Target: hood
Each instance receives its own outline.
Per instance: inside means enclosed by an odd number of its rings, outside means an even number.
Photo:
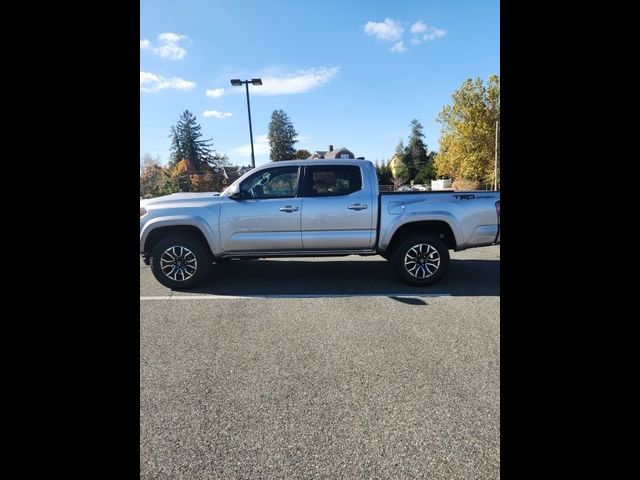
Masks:
[[[156,198],[140,200],[140,207],[154,206],[158,205],[181,204],[185,205],[190,204],[200,206],[204,204],[209,204],[218,203],[221,199],[220,194],[216,192],[190,192],[188,193],[176,193]]]

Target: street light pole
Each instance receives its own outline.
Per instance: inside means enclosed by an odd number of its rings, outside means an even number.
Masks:
[[[250,135],[251,151],[251,164],[252,168],[255,168],[255,160],[252,130],[251,113],[250,108],[249,91],[248,87],[249,83],[256,85],[262,85],[262,81],[258,78],[259,79],[254,79],[242,81],[238,79],[233,79],[230,81],[233,86],[239,86],[244,84],[246,88],[246,93],[248,113]]]
[[[249,82],[245,82],[247,103],[249,123],[250,136],[251,150],[251,164],[252,168],[255,168],[255,160],[253,140],[252,131],[252,127],[250,107],[249,93],[248,86]]]

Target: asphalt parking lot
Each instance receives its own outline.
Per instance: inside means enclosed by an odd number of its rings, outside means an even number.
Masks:
[[[343,257],[246,261],[214,265],[214,274],[206,284],[190,292],[172,292],[156,282],[147,266],[140,264],[140,314],[141,336],[140,379],[140,471],[144,479],[368,478],[499,479],[500,415],[500,246],[494,246],[454,253],[448,275],[435,286],[421,290],[403,284],[382,257]]]

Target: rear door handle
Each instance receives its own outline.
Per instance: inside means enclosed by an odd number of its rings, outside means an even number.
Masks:
[[[286,205],[286,206],[280,208],[279,210],[283,212],[286,212],[291,213],[295,211],[299,211],[299,207],[290,205]]]
[[[347,206],[349,207],[348,208],[348,209],[355,210],[360,210],[367,209],[368,207],[366,204],[358,203]]]

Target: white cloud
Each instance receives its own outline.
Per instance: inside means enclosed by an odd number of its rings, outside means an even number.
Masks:
[[[162,43],[176,43],[186,38],[186,36],[177,34],[170,32],[165,32],[167,33],[162,33],[158,35],[158,40]]]
[[[167,58],[174,60],[178,60],[184,58],[187,53],[186,49],[176,44],[166,44],[154,48],[154,52],[158,55],[162,57]]]
[[[140,91],[148,93],[168,89],[190,90],[197,86],[195,82],[188,81],[178,77],[168,78],[152,73],[140,71]]]
[[[412,25],[410,29],[411,33],[417,34],[424,33],[427,29],[427,25],[425,24],[421,21],[417,21]]]
[[[267,135],[258,135],[254,140],[254,149],[255,155],[262,155],[270,153],[270,148],[268,143],[268,139]],[[234,148],[231,152],[241,157],[251,157],[251,144],[247,144]]]
[[[404,31],[404,29],[399,22],[389,18],[385,18],[384,22],[374,22],[370,21],[365,25],[364,30],[366,34],[374,36],[379,40],[391,42],[400,40]]]
[[[233,116],[233,114],[229,112],[222,112],[214,110],[208,110],[203,113],[204,118],[205,117],[214,117],[220,119],[228,118],[229,117]]]
[[[428,26],[421,22],[417,22],[411,29],[412,33],[422,34],[424,35],[417,35],[412,38],[411,43],[415,45],[418,45],[426,41],[436,40],[441,38],[445,36],[447,32],[445,30],[438,28],[434,26]],[[414,27],[420,23],[420,28],[417,28],[414,33]]]
[[[157,55],[174,60],[179,60],[183,58],[187,55],[187,50],[178,44],[179,42],[188,38],[187,36],[169,32],[158,34],[158,44],[152,48],[153,52]],[[153,46],[148,39],[140,40],[140,49],[149,49]]]
[[[266,75],[262,77],[263,86],[253,86],[251,89],[251,94],[265,96],[281,95],[298,94],[307,92],[317,88],[331,81],[340,72],[340,66],[327,68],[323,67],[300,70],[295,73],[286,75]],[[243,89],[233,89],[238,93],[244,93]]]
[[[423,35],[423,40],[427,41],[441,38],[445,36],[447,32],[445,30],[437,28],[432,26],[433,27],[428,27],[428,29],[424,36]]]
[[[218,88],[214,89],[207,89],[206,92],[206,96],[208,97],[217,98],[222,97],[225,93],[225,89],[223,88]]]
[[[392,52],[403,52],[407,50],[407,49],[404,45],[403,41],[402,41],[395,43],[389,50]]]

